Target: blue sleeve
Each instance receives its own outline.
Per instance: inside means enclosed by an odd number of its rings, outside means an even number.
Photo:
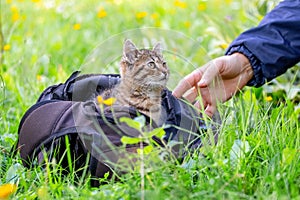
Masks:
[[[287,71],[287,69],[293,66],[300,61],[300,0],[285,0],[277,5],[272,11],[267,14],[257,27],[248,30],[243,33],[234,40],[229,47],[226,53],[228,55],[238,52],[243,53],[249,60],[254,71],[254,76],[248,83],[248,85],[257,87],[262,85],[266,82],[271,80]]]

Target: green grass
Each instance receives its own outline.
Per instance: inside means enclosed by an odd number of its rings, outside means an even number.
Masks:
[[[18,189],[10,198],[17,199],[137,199],[144,197],[148,199],[300,199],[300,158],[299,93],[293,93],[299,86],[299,66],[295,67],[272,83],[259,89],[248,88],[224,105],[220,105],[220,112],[223,120],[218,145],[207,145],[187,157],[182,164],[175,162],[161,162],[152,157],[154,165],[145,165],[146,173],[143,177],[136,171],[123,176],[118,183],[103,179],[106,183],[97,188],[90,188],[88,178],[78,180],[73,173],[66,177],[62,176],[60,166],[49,161],[47,171],[40,168],[26,169],[22,167],[20,157],[11,157],[9,150],[16,140],[19,121],[26,110],[35,103],[40,94],[47,86],[65,81],[72,72],[79,69],[86,73],[117,73],[117,63],[121,53],[122,43],[127,36],[140,47],[147,45],[153,40],[163,40],[168,47],[164,53],[171,69],[170,90],[174,87],[179,80],[195,68],[224,53],[226,46],[242,31],[257,24],[264,14],[275,5],[274,1],[253,0],[248,2],[239,0],[184,1],[133,1],[117,0],[97,1],[93,0],[83,1],[58,1],[1,0],[0,4],[3,36],[2,47],[2,62],[0,70],[0,159],[1,163],[0,174],[0,185],[9,182],[17,183]],[[233,152],[242,152],[236,157]]]

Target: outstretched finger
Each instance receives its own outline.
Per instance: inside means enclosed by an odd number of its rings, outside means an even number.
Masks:
[[[187,91],[183,96],[183,98],[184,98],[190,102],[194,102],[198,95],[198,93],[197,88],[193,87]]]
[[[198,81],[200,80],[202,76],[202,72],[198,69],[196,70],[190,74],[186,76],[183,80],[182,79],[174,90],[172,94],[176,97],[178,98],[180,97],[187,91],[193,87],[197,85]]]

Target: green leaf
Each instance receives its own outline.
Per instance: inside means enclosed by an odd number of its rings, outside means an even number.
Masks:
[[[255,95],[256,99],[262,99],[263,95],[263,87],[258,87],[260,88],[251,88]]]
[[[151,145],[147,145],[149,146],[144,147],[144,153],[147,154],[151,153],[153,150],[153,146]]]
[[[142,140],[139,138],[135,138],[124,136],[122,136],[121,141],[123,144],[136,144],[140,142]]]
[[[120,120],[121,124],[122,122],[127,124],[128,126],[137,130],[141,130],[141,126],[142,127],[140,122],[136,121],[133,119],[126,117],[121,117]]]
[[[151,137],[155,136],[159,138],[162,138],[165,134],[164,128],[160,127],[161,128],[157,128],[149,132],[145,132],[144,131],[143,136],[147,138],[151,138]]]
[[[152,152],[153,150],[153,146],[151,145],[149,145],[147,146],[142,149],[138,148],[140,149],[137,149],[137,153],[139,154],[143,154],[142,153],[147,155],[148,154]]]

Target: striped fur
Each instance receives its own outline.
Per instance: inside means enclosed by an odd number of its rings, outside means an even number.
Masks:
[[[161,124],[160,116],[161,114],[161,92],[166,86],[169,75],[169,70],[161,52],[161,48],[159,42],[152,50],[144,49],[138,50],[130,40],[126,40],[123,49],[123,55],[120,64],[120,69],[121,79],[120,83],[113,89],[112,96],[116,98],[116,104],[118,105],[135,107],[138,111],[147,115],[158,124]]]

